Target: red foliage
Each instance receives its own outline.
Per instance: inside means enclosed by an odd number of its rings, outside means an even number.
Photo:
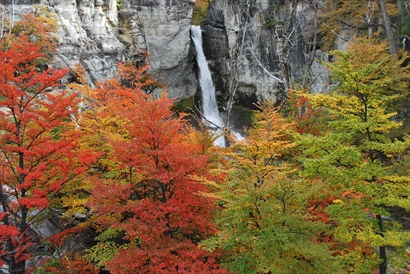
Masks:
[[[188,241],[181,242],[171,241],[168,242],[167,239],[160,239],[161,241],[150,248],[140,248],[124,249],[117,254],[114,259],[109,262],[108,267],[113,274],[128,273],[136,272],[133,273],[227,273],[227,271],[221,269],[215,258],[200,249],[192,243]]]
[[[134,89],[121,86],[114,80],[106,83],[99,88],[100,105],[104,105],[110,113],[100,113],[100,115],[114,115],[128,121],[125,127],[128,133],[126,138],[110,140],[114,153],[114,157],[124,170],[130,170],[124,183],[124,177],[109,181],[97,183],[90,200],[97,224],[104,228],[118,228],[124,232],[122,240],[131,244],[121,249],[106,266],[113,273],[195,273],[224,272],[218,265],[214,255],[201,249],[196,245],[199,241],[215,232],[215,228],[210,221],[214,201],[200,195],[201,192],[207,192],[207,188],[192,177],[204,174],[208,159],[202,152],[202,146],[189,140],[185,127],[185,121],[172,112],[173,101],[163,96],[155,100],[133,85]]]
[[[0,191],[0,200],[2,204],[2,209],[7,215],[2,216],[2,226],[9,229],[0,231],[0,251],[4,255],[0,258],[9,265],[13,272],[13,267],[24,269],[24,262],[29,256],[29,248],[32,244],[27,232],[32,224],[36,222],[37,210],[49,207],[51,196],[57,193],[63,184],[75,176],[74,169],[83,168],[95,160],[95,155],[88,151],[82,151],[79,147],[77,140],[80,134],[71,122],[70,117],[76,110],[76,105],[78,101],[77,94],[69,94],[65,91],[54,91],[66,71],[49,68],[44,71],[38,63],[44,56],[39,47],[29,42],[26,37],[22,37],[12,43],[8,51],[0,51]],[[12,227],[13,235],[9,235]]]
[[[328,205],[331,205],[335,199],[334,195],[330,195],[325,198],[318,201],[313,199],[309,202],[307,210],[308,210],[308,212],[312,214],[317,221],[320,221],[327,224],[330,223],[334,223],[330,218],[330,217],[325,211]]]
[[[48,238],[48,241],[59,247],[64,244],[69,236],[75,233],[79,233],[85,228],[79,227],[71,227],[73,228],[68,228],[61,231],[55,234]]]
[[[81,256],[77,256],[71,257],[66,256],[61,259],[61,263],[60,267],[55,269],[55,272],[50,271],[50,272],[60,274],[72,273],[91,274],[95,274],[99,273],[98,269],[94,266],[93,265],[92,263],[84,261],[84,260]]]
[[[301,93],[298,93],[290,89],[288,93],[289,97],[289,113],[292,119],[295,123],[295,130],[300,133],[308,133],[316,135],[320,132],[316,127],[316,121],[321,110],[313,108],[309,101],[309,99]]]

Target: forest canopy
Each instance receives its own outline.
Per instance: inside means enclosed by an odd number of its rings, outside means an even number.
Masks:
[[[330,62],[323,62],[332,77],[329,93],[313,93],[303,84],[289,78],[284,101],[264,100],[253,106],[251,127],[244,129],[245,139],[236,138],[228,122],[216,134],[208,130],[197,108],[184,113],[176,98],[170,98],[162,84],[153,79],[147,64],[119,63],[117,77],[91,83],[82,63],[72,68],[55,68],[53,59],[58,49],[57,22],[47,10],[39,8],[36,13],[24,15],[18,23],[5,19],[1,22],[0,63],[0,272],[19,273],[355,273],[391,273],[408,269],[410,232],[403,219],[408,218],[410,207],[410,178],[408,170],[410,163],[409,109],[410,58],[399,42],[408,29],[408,1],[333,1],[325,1],[318,33],[322,49],[332,48],[336,34],[346,24],[357,30],[357,34],[345,51],[330,50]],[[196,1],[196,21],[204,20],[210,2]],[[222,135],[227,141],[227,147],[213,146],[214,141]],[[41,231],[50,222],[57,228],[46,236]],[[199,103],[192,99],[189,106]]]

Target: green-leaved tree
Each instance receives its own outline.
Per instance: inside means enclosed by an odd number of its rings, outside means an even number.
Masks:
[[[410,191],[410,177],[405,174],[397,174],[391,165],[409,150],[410,136],[403,134],[398,138],[390,137],[392,132],[402,127],[402,123],[397,120],[397,113],[389,110],[395,100],[408,96],[403,88],[394,90],[397,74],[392,75],[386,74],[388,64],[393,64],[387,55],[383,58],[369,58],[380,46],[361,40],[351,47],[349,52],[333,51],[336,61],[328,65],[338,83],[333,93],[310,96],[311,104],[316,107],[323,107],[328,113],[328,124],[327,132],[319,137],[308,135],[301,137],[301,144],[304,149],[303,170],[302,174],[306,178],[319,178],[333,189],[338,190],[341,198],[336,200],[327,208],[327,212],[336,223],[334,237],[336,241],[348,243],[354,242],[359,243],[355,248],[341,252],[339,257],[346,270],[356,273],[371,273],[378,263],[380,273],[386,273],[388,252],[390,263],[399,258],[399,251],[404,251],[406,242],[410,239],[409,232],[404,231],[400,224],[390,217],[389,209],[400,208],[408,212],[410,208],[410,201],[408,195]],[[375,252],[368,253],[362,249],[366,245],[377,247],[378,258]],[[403,66],[398,69],[402,72],[409,69]],[[386,247],[392,247],[387,253]]]
[[[291,139],[290,133],[292,125],[284,120],[274,108],[269,105],[262,107],[262,111],[257,113],[254,128],[250,130],[246,142],[234,144],[224,155],[226,163],[219,171],[223,178],[220,182],[209,183],[216,188],[215,195],[222,210],[217,214],[216,221],[219,233],[201,244],[210,249],[220,248],[224,250],[224,265],[231,271],[237,273],[329,273],[336,269],[331,253],[326,245],[314,240],[315,236],[326,230],[327,226],[312,216],[307,209],[307,204],[315,192],[315,186],[295,178],[296,168],[288,162],[295,144]]]

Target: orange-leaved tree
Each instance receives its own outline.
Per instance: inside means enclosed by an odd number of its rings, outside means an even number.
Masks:
[[[6,264],[11,273],[24,273],[26,268],[26,260],[31,256],[30,251],[38,240],[33,225],[40,222],[50,205],[50,201],[58,192],[62,185],[86,169],[88,164],[95,159],[95,155],[88,150],[80,150],[77,141],[79,134],[70,120],[70,115],[75,112],[78,101],[77,94],[68,94],[65,90],[55,90],[66,71],[50,68],[44,70],[38,63],[44,56],[39,47],[32,43],[25,36],[13,42],[7,51],[0,51],[0,200],[1,204],[0,217],[0,266]]]
[[[98,265],[114,273],[205,272],[222,272],[214,255],[198,247],[197,243],[216,231],[210,220],[213,207],[212,200],[199,194],[208,190],[197,178],[205,174],[208,160],[202,145],[190,138],[192,129],[188,127],[182,116],[178,116],[172,111],[173,101],[163,94],[157,100],[141,91],[148,82],[140,81],[146,66],[138,70],[121,67],[120,79],[110,80],[97,86],[95,90],[87,92],[88,102],[94,107],[84,114],[81,123],[99,133],[99,138],[90,138],[86,140],[91,147],[98,147],[98,143],[105,142],[103,160],[99,165],[101,175],[96,181],[89,203],[94,214],[93,225],[101,233],[96,239],[98,243],[88,250],[88,257]],[[128,79],[130,75],[138,76],[134,79]]]

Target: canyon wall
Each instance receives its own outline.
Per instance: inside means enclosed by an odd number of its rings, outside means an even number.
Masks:
[[[195,55],[190,37],[190,29],[194,0],[126,0],[122,1],[112,0],[15,0],[13,12],[10,0],[3,0],[10,14],[14,13],[17,21],[20,14],[33,11],[36,4],[45,5],[58,22],[59,46],[54,65],[61,67],[72,67],[79,63],[83,65],[90,83],[116,76],[118,62],[129,62],[138,65],[145,61],[150,64],[150,72],[154,79],[164,84],[172,97],[191,97],[199,91],[197,77]],[[284,90],[294,79],[318,93],[328,89],[329,75],[320,60],[327,60],[327,54],[316,48],[317,19],[316,6],[309,1],[271,0],[246,1],[242,0],[214,0],[210,6],[207,20],[201,24],[203,31],[204,49],[212,71],[219,101],[224,103],[229,97],[228,85],[230,73],[227,67],[233,58],[237,58],[236,66],[238,90],[235,103],[251,107],[253,102],[270,99],[282,101],[285,96]],[[243,50],[239,56],[234,54],[242,44]]]
[[[116,75],[118,62],[130,62],[138,65],[145,61],[149,63],[151,73],[156,80],[164,84],[172,97],[184,97],[191,96],[197,92],[198,86],[194,68],[195,64],[191,46],[189,29],[191,24],[193,2],[189,0],[130,0],[124,1],[119,8],[116,0],[43,0],[33,1],[15,0],[13,12],[10,0],[5,1],[10,15],[14,12],[16,21],[21,14],[34,11],[36,4],[44,5],[54,16],[58,23],[58,32],[59,46],[55,61],[55,65],[59,67],[73,67],[80,62],[85,68],[90,83],[110,78]],[[150,55],[145,58],[146,52]]]
[[[322,60],[327,61],[328,55],[320,50],[317,45],[318,7],[310,1],[280,1],[262,0],[256,1],[216,0],[211,3],[207,21],[202,24],[204,32],[204,47],[214,73],[216,85],[220,96],[227,97],[226,93],[229,74],[226,64],[237,58],[237,70],[238,100],[244,102],[251,102],[269,99],[283,101],[285,87],[292,88],[291,83],[297,82],[315,92],[322,92],[328,90],[329,84],[329,74],[322,64]],[[242,45],[244,54],[238,56],[234,55]]]

